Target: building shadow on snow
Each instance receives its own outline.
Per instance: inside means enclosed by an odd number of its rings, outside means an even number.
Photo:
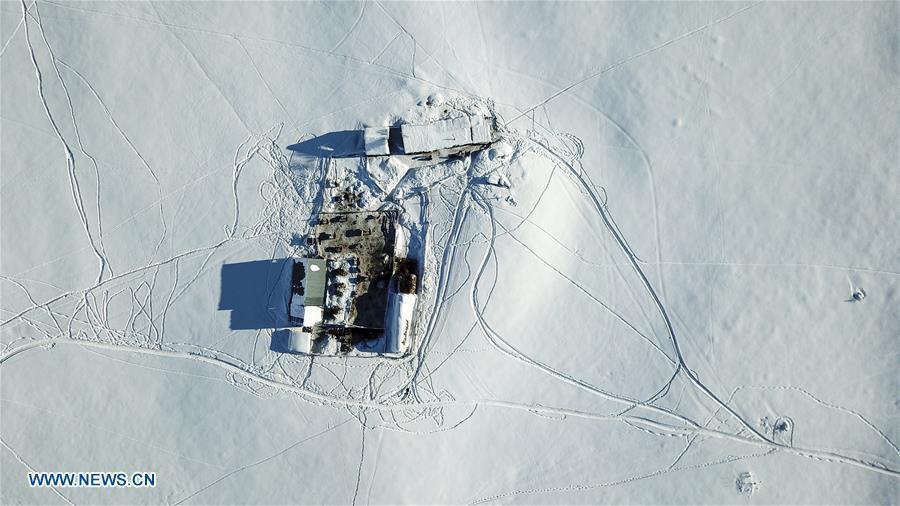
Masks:
[[[313,138],[290,145],[286,148],[298,154],[323,158],[334,158],[357,157],[366,155],[364,130],[346,130],[329,132]],[[405,154],[401,131],[400,127],[390,127],[388,131],[388,149],[391,154]]]
[[[289,329],[281,329],[272,333],[270,347],[271,351],[282,353],[290,353],[291,351],[289,347],[290,331]]]
[[[235,330],[262,329],[273,329],[285,327],[289,325],[288,310],[290,291],[291,259],[285,258],[273,260],[264,260],[227,264],[223,265],[221,271],[221,289],[218,310],[231,310],[230,329]]]
[[[332,157],[348,157],[363,156],[365,153],[365,146],[363,130],[346,130],[326,133],[322,135],[288,146],[289,150],[302,154],[323,158]]]

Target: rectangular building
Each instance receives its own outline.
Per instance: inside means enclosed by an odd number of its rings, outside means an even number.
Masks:
[[[390,155],[388,139],[389,139],[389,127],[370,127],[364,129],[364,143],[366,156],[375,156]]]
[[[423,124],[407,124],[401,125],[404,152],[408,154],[434,152],[457,147],[472,145],[489,144],[492,140],[492,118],[486,118],[482,116],[464,116],[442,119]]]
[[[294,261],[292,276],[292,292],[290,306],[290,318],[293,323],[307,327],[311,327],[322,321],[322,308],[325,302],[326,276],[326,260],[317,258],[301,258]]]

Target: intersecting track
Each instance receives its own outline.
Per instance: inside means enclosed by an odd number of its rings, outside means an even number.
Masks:
[[[725,411],[750,433],[752,437],[730,435],[729,438],[737,438],[744,442],[767,446],[769,450],[758,455],[767,455],[773,451],[782,450],[798,455],[816,459],[829,460],[858,466],[884,474],[900,476],[897,470],[888,468],[881,465],[848,457],[837,459],[822,458],[808,449],[801,449],[790,443],[785,444],[764,436],[706,387],[686,364],[678,344],[678,340],[665,308],[635,256],[610,217],[588,176],[541,141],[527,137],[526,141],[569,170],[571,174],[591,201],[603,222],[641,280],[646,290],[653,300],[665,324],[671,344],[677,359],[677,368],[669,384],[681,373],[685,374],[691,382],[718,406],[717,411]],[[493,258],[496,266],[496,257],[494,253],[494,241],[498,235],[492,207],[489,201],[474,191],[476,203],[487,211],[491,219],[491,238],[472,288],[472,308],[484,334],[495,347],[505,354],[537,368],[559,379],[590,391],[610,400],[633,403],[621,415],[633,410],[641,410],[674,418],[689,425],[692,429],[701,428],[698,424],[678,414],[650,404],[667,390],[668,385],[648,401],[636,402],[616,394],[603,391],[580,380],[567,375],[523,354],[496,332],[484,319],[484,309],[496,284],[496,278],[491,286],[486,299],[482,304],[479,300],[479,284],[489,260]],[[510,495],[537,493],[595,487],[567,487],[516,492],[493,496],[475,502],[491,501]],[[684,450],[669,467],[635,479],[642,479],[673,470],[675,465],[689,448],[697,436],[691,436]],[[897,447],[882,431],[863,419],[866,424],[897,451]],[[597,485],[605,487],[619,482]],[[858,413],[850,412],[858,417]]]
[[[105,304],[99,310],[94,291],[102,286],[109,287],[136,273],[148,271],[170,264],[175,265],[175,280],[165,304],[166,310],[197,278],[199,272],[177,293],[177,264],[180,259],[199,253],[207,254],[201,268],[205,267],[213,252],[227,242],[244,239],[238,232],[241,209],[238,202],[237,182],[243,168],[254,154],[274,145],[267,132],[255,145],[248,146],[243,160],[236,153],[232,173],[233,216],[230,224],[225,225],[225,236],[220,242],[176,255],[168,259],[124,272],[113,273],[104,255],[99,219],[96,238],[92,233],[78,187],[72,151],[58,128],[43,95],[43,82],[34,52],[29,40],[28,45],[37,78],[42,105],[64,149],[72,193],[81,222],[100,265],[98,277],[93,286],[85,290],[65,292],[43,303],[36,303],[23,285],[12,279],[27,295],[32,306],[1,322],[0,327],[15,321],[21,321],[37,329],[46,337],[18,346],[8,345],[0,357],[0,365],[22,353],[59,344],[129,353],[136,353],[199,362],[222,369],[231,377],[238,377],[255,386],[298,395],[308,401],[356,410],[363,415],[369,411],[394,418],[396,414],[447,408],[461,408],[466,412],[458,421],[440,429],[449,431],[472,417],[479,407],[514,410],[543,415],[570,416],[601,421],[615,421],[650,433],[685,438],[688,442],[684,450],[667,469],[671,469],[698,436],[731,440],[762,448],[761,456],[780,450],[805,457],[841,463],[896,477],[900,475],[898,470],[833,452],[802,448],[780,442],[761,433],[740,416],[729,404],[716,396],[685,363],[675,331],[662,301],[642,269],[640,261],[630,247],[610,215],[597,189],[575,159],[561,155],[541,140],[506,132],[553,162],[554,170],[564,166],[590,200],[596,212],[637,275],[665,325],[674,358],[653,343],[657,351],[668,359],[675,368],[670,379],[655,393],[647,399],[638,399],[607,391],[553,367],[525,354],[495,330],[485,316],[485,309],[494,292],[497,279],[485,290],[481,284],[492,262],[496,268],[498,261],[495,248],[495,240],[502,234],[517,240],[512,233],[514,227],[499,231],[492,202],[471,182],[476,173],[472,157],[465,160],[466,170],[453,175],[464,179],[453,203],[451,197],[444,199],[452,214],[445,235],[437,240],[433,237],[434,223],[422,223],[427,249],[431,246],[436,252],[442,244],[428,317],[415,354],[402,361],[392,363],[385,375],[409,373],[397,388],[387,393],[377,395],[375,384],[381,369],[381,363],[373,367],[369,376],[368,393],[372,396],[366,399],[354,397],[334,371],[326,367],[320,369],[333,376],[343,392],[337,394],[306,387],[313,365],[309,360],[306,376],[302,382],[282,382],[257,367],[254,360],[247,364],[214,350],[197,348],[197,352],[164,349],[161,342],[141,342],[136,345],[99,341],[98,334],[103,331],[113,341],[125,334],[129,326],[133,329],[135,319],[143,313],[158,341],[164,333],[164,317],[158,330],[150,314],[150,284],[144,282],[130,292],[137,307],[124,331],[109,329],[108,316],[102,314],[109,302],[109,294],[103,294]],[[446,302],[461,291],[461,287],[453,290],[450,285],[456,270],[454,260],[464,245],[466,254],[473,242],[460,242],[465,225],[473,218],[475,206],[484,210],[490,218],[490,237],[478,232],[488,246],[476,269],[467,271],[466,280],[472,280],[469,302],[476,319],[475,325],[484,335],[489,343],[501,353],[575,387],[622,405],[622,410],[616,413],[605,414],[486,398],[461,400],[447,400],[433,394],[434,400],[424,400],[418,389],[434,392],[427,358],[447,313],[445,309]],[[669,387],[680,374],[717,406],[717,412],[725,412],[748,432],[750,436],[707,427],[709,423],[698,423],[675,411],[653,404],[668,393]],[[97,92],[75,69],[55,58],[47,43],[56,74],[68,99],[68,93],[57,64],[74,74],[91,92],[113,124],[138,157],[143,159],[115,122]],[[57,328],[48,330],[25,317],[31,310],[45,310]],[[91,324],[96,341],[73,338],[72,322]],[[64,316],[52,305],[71,302],[76,303],[65,330],[55,316]],[[650,339],[595,297],[591,298],[622,321],[645,340]],[[283,202],[279,201],[271,208],[266,208],[275,221],[285,218],[277,214]],[[423,215],[428,215],[430,203],[428,191],[421,193]],[[28,41],[28,9],[23,1],[23,23]],[[874,426],[863,420],[896,450],[896,445]],[[659,46],[619,62],[616,66],[663,47]],[[263,234],[268,232],[263,223],[248,232]],[[576,86],[581,82],[562,89],[540,105]],[[163,195],[159,193],[160,216],[165,227],[162,205]],[[175,27],[160,20],[159,24],[171,29],[187,29],[182,27]],[[83,309],[87,322],[75,318]],[[325,173],[329,168],[323,163],[316,172]],[[270,365],[285,370],[279,359]],[[701,27],[667,43],[683,38],[705,27]],[[145,167],[156,180],[152,168],[144,161]],[[75,120],[72,105],[68,102],[73,124]],[[81,148],[78,131],[75,125],[76,140]],[[143,290],[147,292],[145,300],[140,294]],[[610,71],[613,67],[592,75]],[[360,420],[365,432],[365,420]],[[110,273],[104,277],[104,268]],[[344,363],[345,370],[352,367]]]
[[[465,175],[467,179],[457,198],[440,263],[432,311],[410,375],[398,393],[410,392],[412,399],[383,396],[366,400],[351,397],[347,392],[336,395],[305,387],[305,382],[288,383],[276,380],[232,357],[219,353],[210,354],[208,349],[192,352],[109,343],[65,337],[66,331],[57,323],[58,334],[44,332],[45,338],[17,346],[8,345],[0,359],[0,366],[22,353],[59,344],[196,361],[221,368],[228,374],[264,388],[296,394],[311,402],[357,410],[361,413],[368,411],[385,414],[392,418],[397,414],[447,408],[462,408],[467,412],[458,421],[440,430],[451,430],[472,417],[477,408],[509,409],[544,415],[563,415],[602,421],[616,421],[650,433],[686,438],[691,441],[699,436],[731,440],[763,448],[767,452],[779,450],[810,458],[841,463],[896,477],[900,475],[898,470],[837,453],[788,445],[766,437],[750,427],[737,413],[705,387],[685,363],[678,347],[678,341],[663,305],[624,239],[608,215],[604,205],[588,177],[568,160],[539,140],[523,139],[527,143],[569,171],[583,187],[604,223],[630,261],[663,318],[677,359],[675,374],[683,374],[718,405],[718,409],[728,413],[750,431],[751,437],[707,427],[673,411],[653,404],[665,391],[665,387],[648,400],[634,399],[603,390],[580,379],[567,374],[524,354],[495,331],[485,317],[484,309],[493,292],[496,282],[484,294],[480,283],[490,262],[497,262],[493,243],[499,235],[492,205],[470,180],[474,170],[470,159]],[[479,327],[490,343],[502,353],[576,387],[623,405],[622,412],[605,414],[486,398],[479,399],[422,401],[416,387],[429,378],[419,379],[428,350],[444,312],[454,258],[460,244],[461,231],[471,216],[472,204],[483,208],[490,218],[491,234],[486,239],[487,249],[474,273],[470,302]],[[23,317],[28,310],[42,308],[53,314],[49,307],[53,302],[75,296],[77,307],[69,321],[70,328],[76,312],[89,307],[86,294],[67,292],[43,304],[33,303],[32,307],[4,321],[1,325],[17,320],[28,321]],[[234,239],[235,228],[232,223],[223,242],[201,250],[215,249],[226,241]],[[134,273],[130,271],[105,279],[103,285]],[[190,251],[161,263],[171,262],[195,252]],[[102,320],[97,314],[87,315],[99,325]],[[375,379],[377,366],[369,379]],[[101,325],[100,330],[110,331]],[[141,269],[153,268],[154,264]]]
[[[572,175],[582,186],[583,191],[587,194],[606,227],[628,259],[657,308],[666,327],[670,341],[677,358],[678,363],[676,373],[684,372],[692,383],[719,406],[727,412],[746,429],[755,436],[764,441],[773,442],[760,433],[706,387],[684,361],[673,326],[664,306],[643,270],[639,264],[637,258],[629,247],[616,227],[614,227],[607,215],[604,205],[597,195],[593,185],[586,174],[582,171],[576,170],[571,164],[540,141],[528,139],[535,145],[544,150],[544,152],[569,169]]]
[[[390,412],[401,412],[416,408],[428,409],[434,408],[462,407],[471,409],[470,414],[449,429],[453,428],[469,419],[478,407],[490,407],[550,415],[561,415],[601,421],[618,421],[633,426],[664,434],[683,437],[698,435],[731,440],[771,449],[780,449],[804,457],[846,464],[894,477],[900,477],[900,470],[884,467],[833,452],[784,445],[769,441],[764,441],[704,427],[692,422],[689,427],[674,426],[643,417],[631,415],[608,415],[541,405],[533,405],[493,399],[484,399],[437,401],[414,404],[386,404],[375,401],[364,401],[329,395],[272,380],[238,366],[223,358],[205,356],[198,353],[169,351],[130,346],[116,345],[65,338],[50,338],[20,346],[0,357],[0,365],[23,352],[37,348],[45,348],[56,344],[80,346],[122,352],[130,352],[172,358],[194,360],[219,367],[232,374],[276,390],[298,394],[307,399],[335,406],[362,408],[373,411]]]

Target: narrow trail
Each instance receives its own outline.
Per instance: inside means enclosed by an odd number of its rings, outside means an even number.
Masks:
[[[25,21],[24,16],[16,26],[13,30],[11,35],[7,39],[0,50],[0,58],[4,54],[7,48],[18,33]],[[26,11],[30,9],[35,4],[37,0],[32,0],[31,5],[26,7]]]
[[[607,214],[605,206],[596,194],[595,187],[584,172],[575,168],[566,160],[547,146],[539,141],[532,139],[527,139],[535,146],[539,147],[549,156],[565,166],[582,186],[584,191],[588,195],[598,214],[622,251],[626,256],[656,306],[661,318],[665,324],[670,341],[677,358],[679,371],[683,371],[693,384],[715,403],[732,416],[739,424],[756,437],[765,442],[773,443],[770,439],[763,435],[706,387],[686,364],[679,345],[673,325],[663,304],[643,270],[636,256],[629,247],[617,228],[612,223]]]
[[[482,399],[435,401],[412,404],[387,404],[330,395],[301,388],[295,385],[282,383],[259,375],[224,359],[206,356],[199,353],[172,351],[111,344],[65,338],[53,338],[33,342],[13,349],[0,357],[0,365],[26,351],[58,345],[75,345],[126,353],[137,353],[176,359],[192,360],[216,366],[233,375],[279,391],[297,394],[312,401],[338,406],[362,408],[375,412],[402,412],[414,409],[461,407],[465,408],[488,407],[549,415],[561,415],[600,421],[615,421],[662,433],[683,437],[697,435],[729,440],[769,449],[776,449],[813,459],[845,464],[881,474],[900,478],[900,470],[885,467],[834,452],[790,446],[703,427],[680,427],[633,415],[608,415],[542,405],[532,405],[493,399]]]
[[[248,469],[258,466],[287,453],[291,450],[311,440],[318,438],[339,428],[352,420],[352,417],[340,423],[327,427],[288,446],[276,453],[254,462],[240,467],[221,476],[215,480],[197,490],[177,501],[172,504],[177,506],[209,489],[233,475],[240,473]]]
[[[418,385],[417,380],[423,366],[428,349],[435,331],[444,313],[443,307],[447,299],[448,284],[453,271],[453,264],[452,260],[459,242],[459,236],[468,216],[469,207],[468,187],[458,194],[452,217],[452,221],[438,267],[437,280],[434,292],[431,311],[421,338],[416,348],[416,353],[403,359],[404,362],[415,362],[412,374],[397,388],[383,395],[380,399],[385,400],[408,391],[417,401],[421,401],[417,392]],[[473,168],[471,158],[467,162],[466,179],[470,178]],[[423,215],[427,215],[428,199],[423,196]],[[426,240],[434,233],[428,230]]]
[[[68,179],[72,196],[79,218],[92,250],[98,262],[99,271],[97,277],[96,283],[100,282],[106,269],[106,260],[92,234],[82,197],[76,170],[75,159],[71,148],[62,133],[45,97],[45,86],[42,73],[38,64],[34,48],[31,42],[28,19],[30,15],[24,0],[21,0],[22,16],[22,23],[24,27],[26,42],[30,59],[37,81],[39,98],[45,114],[56,136],[63,148]],[[39,31],[52,61],[54,57],[52,51],[44,36],[43,29],[38,19],[34,18]],[[61,82],[62,79],[54,65],[57,76]],[[68,93],[63,89],[68,101]],[[37,9],[36,2],[33,8]]]
[[[38,472],[28,463],[12,448],[0,437],[0,443],[6,450],[10,452],[15,459],[31,473]],[[59,491],[58,487],[52,486],[49,488],[59,497],[69,505],[74,505],[74,503]]]
[[[164,196],[162,190],[162,184],[156,172],[117,122],[106,104],[92,84],[77,70],[62,60],[54,58],[55,63],[57,63],[77,77],[81,82],[89,91],[103,111],[105,115],[122,139],[129,147],[132,153],[139,159],[141,164],[153,180],[156,188],[157,198],[154,204],[158,205],[158,212],[162,228],[161,234],[155,245],[154,252],[158,250],[168,234],[168,229],[164,206]]]
[[[97,235],[96,240],[102,260],[97,282],[102,281],[104,272],[108,270],[110,275],[115,275],[104,245],[101,197],[102,191],[100,170],[96,158],[86,151],[81,135],[76,118],[75,110],[68,87],[60,72],[57,65],[62,63],[54,54],[41,24],[37,5],[35,5],[35,12],[38,17],[38,24],[42,40],[52,60],[56,77],[63,90],[78,149],[84,157],[90,160],[94,173],[96,188],[94,189],[95,195],[95,205],[97,229]]]
[[[211,345],[165,342],[167,311],[201,275],[215,252],[230,241],[278,233],[289,221],[276,213],[288,199],[273,199],[272,220],[243,228],[238,186],[243,169],[255,155],[272,148],[271,129],[254,143],[252,134],[236,150],[231,171],[231,198],[234,199],[230,223],[223,224],[225,239],[209,246],[198,248],[152,262],[146,266],[115,274],[109,266],[103,246],[99,188],[97,193],[97,232],[94,238],[80,192],[74,156],[44,97],[44,83],[29,36],[29,15],[35,20],[65,94],[80,152],[93,162],[98,186],[101,178],[97,164],[82,146],[74,109],[61,73],[60,66],[80,79],[156,183],[163,233],[154,251],[153,260],[167,234],[160,182],[155,171],[115,121],[95,88],[74,68],[55,58],[38,19],[29,13],[24,0],[22,23],[38,82],[41,102],[66,155],[66,166],[75,205],[101,269],[94,286],[80,291],[67,291],[39,304],[24,285],[13,280],[24,291],[32,306],[1,322],[0,326],[19,320],[35,329],[46,338],[15,346],[15,341],[1,349],[0,366],[28,351],[48,350],[56,345],[75,345],[88,350],[143,354],[177,361],[192,361],[221,369],[232,385],[259,396],[264,392],[292,393],[292,398],[348,410],[354,416],[340,425],[356,419],[362,425],[362,446],[352,503],[357,502],[365,457],[366,415],[380,416],[386,427],[411,434],[429,432],[409,429],[398,418],[414,411],[406,420],[434,419],[437,430],[452,430],[473,417],[477,408],[493,408],[556,418],[570,417],[623,424],[655,436],[683,438],[684,450],[664,469],[636,479],[696,466],[676,467],[695,440],[712,437],[760,448],[759,456],[778,451],[848,465],[894,477],[900,476],[900,470],[828,450],[807,449],[778,441],[759,432],[731,407],[731,398],[724,402],[687,366],[663,299],[644,273],[643,266],[654,265],[662,271],[658,208],[652,170],[646,154],[641,150],[650,178],[657,251],[654,264],[644,262],[634,253],[606,207],[606,199],[574,158],[567,158],[538,139],[520,138],[555,163],[551,176],[558,171],[568,173],[595,208],[605,227],[629,262],[620,264],[626,272],[630,266],[636,272],[666,328],[668,345],[661,332],[643,332],[578,283],[573,277],[543,262],[666,358],[674,370],[669,380],[645,400],[608,391],[528,355],[517,347],[515,341],[502,336],[485,316],[496,286],[499,268],[495,239],[502,236],[517,242],[539,260],[542,257],[516,236],[514,232],[531,217],[534,207],[513,227],[503,227],[495,218],[491,199],[480,193],[473,181],[473,159],[467,160],[468,170],[446,176],[454,184],[446,193],[438,188],[435,203],[447,207],[447,220],[439,224],[423,221],[424,248],[432,247],[436,258],[436,283],[417,351],[409,357],[384,366],[380,361],[369,371],[347,360],[303,362],[302,375],[291,369],[291,358],[278,357],[270,361],[265,357],[257,363],[255,345],[250,361],[212,349],[228,336]],[[487,393],[479,398],[457,400],[441,389],[433,373],[460,349],[468,335],[437,366],[428,360],[447,322],[449,301],[466,294],[475,321],[470,329],[480,329],[491,346],[505,356],[540,371],[546,375],[620,405],[621,411],[600,413],[494,399],[483,383],[477,386]],[[365,5],[349,29],[331,50],[303,49],[338,58],[349,68],[348,63],[380,67],[374,64],[391,44],[405,34],[413,43],[412,68],[410,74],[391,71],[389,75],[430,83],[415,76],[417,63],[420,66],[431,62],[462,87],[466,86],[434,57],[443,45],[416,62],[416,50],[425,51],[414,37],[381,3],[375,3],[400,30],[370,62],[334,53],[354,36],[365,14]],[[271,96],[288,113],[260,71],[243,41],[300,47],[292,43],[245,37],[170,24],[157,12],[157,20],[129,17],[131,20],[169,31],[242,123],[244,120],[179,34],[186,30],[236,40]],[[675,379],[682,375],[717,406],[715,414],[702,425],[676,411],[653,404],[667,394]],[[757,5],[752,4],[649,49],[628,57],[557,91],[552,96],[523,112],[505,125],[529,113],[595,76],[612,70],[728,19]],[[109,313],[110,301],[120,294],[127,297],[132,309],[124,329],[115,329]],[[206,257],[194,275],[179,287],[179,261],[201,253]],[[470,241],[460,241],[481,208],[490,218],[490,236],[477,230]],[[708,427],[721,410],[743,427],[738,433]],[[280,453],[230,472],[178,502],[192,497],[236,473],[279,456],[303,441],[288,447]],[[356,368],[369,373],[363,389],[347,381],[348,370]],[[457,408],[468,413],[455,423],[444,423],[442,409]],[[812,398],[819,403],[855,415],[897,449],[887,436],[859,414]],[[487,245],[479,263],[468,261],[473,245]],[[421,192],[423,216],[428,216],[432,186]],[[311,379],[314,370],[334,381],[322,388]],[[139,273],[146,277],[135,287],[117,288]],[[518,491],[489,497],[482,501],[494,501],[511,495],[544,491]],[[69,316],[52,306],[75,303]],[[161,311],[153,290],[166,290]],[[31,311],[44,310],[50,323],[40,320]],[[329,170],[327,162],[321,165],[322,185]],[[80,7],[52,4],[65,9],[89,11]],[[489,286],[479,284],[488,279],[493,267],[493,278]],[[454,178],[465,177],[460,189],[455,184]],[[647,314],[654,313],[651,304],[646,304]],[[472,283],[468,294],[463,293],[467,283]],[[73,324],[88,329],[73,331]],[[460,255],[465,265],[454,260]],[[569,139],[581,148],[578,139]]]
[[[698,27],[643,51],[631,55],[589,74],[584,77],[569,84],[556,91],[543,100],[524,110],[505,123],[507,125],[527,115],[536,109],[545,105],[551,101],[586,82],[616,69],[632,61],[648,55],[703,31],[715,25],[719,24],[739,15],[761,3],[758,1],[741,8],[729,14]]]

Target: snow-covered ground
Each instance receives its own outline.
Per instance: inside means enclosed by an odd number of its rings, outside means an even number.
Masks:
[[[0,487],[1,504],[700,503],[899,503],[900,497],[900,3],[395,3],[381,2],[126,3],[25,1],[0,2]],[[291,256],[302,253],[313,214],[323,208],[328,176],[338,170],[358,178],[355,188],[364,204],[403,207],[403,239],[424,264],[413,353],[404,359],[311,357],[277,352],[286,335]],[[490,109],[502,139],[490,149],[435,164],[393,158],[329,159],[287,148],[308,141],[337,144],[345,131],[427,121],[444,114],[444,107]],[[31,488],[28,472],[157,472],[156,488]]]

